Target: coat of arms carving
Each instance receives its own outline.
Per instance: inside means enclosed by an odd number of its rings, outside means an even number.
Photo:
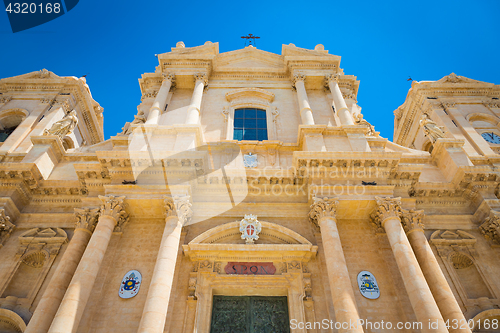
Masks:
[[[257,215],[247,214],[244,218],[240,223],[240,231],[242,234],[241,238],[246,240],[246,244],[253,244],[255,240],[259,239],[259,234],[261,230],[261,223],[257,219]]]
[[[249,168],[253,168],[257,167],[258,163],[257,156],[258,155],[250,153],[244,155],[243,158],[244,167]]]

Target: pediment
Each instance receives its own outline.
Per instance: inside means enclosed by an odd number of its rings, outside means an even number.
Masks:
[[[23,233],[19,236],[19,240],[21,244],[29,244],[35,242],[55,243],[64,242],[67,240],[67,235],[65,231],[59,228],[52,229],[52,228],[41,229],[37,228],[32,229],[28,230]]]
[[[459,76],[454,73],[452,73],[444,77],[437,81],[435,82],[438,83],[484,83],[484,82],[476,80],[471,79],[463,76]]]
[[[13,77],[10,77],[9,80],[14,80],[33,79],[60,79],[61,77],[52,72],[45,69],[40,70],[32,72]]]
[[[275,54],[257,49],[253,47],[246,47],[246,48],[221,54],[217,57],[215,65],[215,70],[220,71],[234,71],[243,70],[247,71],[264,70],[286,70],[285,66],[281,57]]]
[[[186,245],[183,245],[184,254],[194,260],[235,260],[250,261],[275,260],[282,261],[284,258],[296,260],[307,261],[316,256],[318,247],[314,245],[302,236],[295,232],[283,226],[268,222],[260,221],[261,225],[261,230],[259,235],[259,239],[252,244],[246,244],[245,240],[241,238],[240,225],[240,221],[236,221],[218,226],[204,232],[195,238]]]
[[[430,239],[430,243],[438,245],[463,244],[473,244],[476,242],[476,238],[470,234],[464,231],[460,230],[437,230],[432,234]]]
[[[192,240],[189,244],[245,244],[245,240],[241,239],[240,222],[238,221],[221,225],[211,229],[201,234]],[[257,244],[299,244],[312,245],[307,239],[295,232],[285,227],[272,223],[261,221],[262,229],[258,238],[260,239],[255,242]]]

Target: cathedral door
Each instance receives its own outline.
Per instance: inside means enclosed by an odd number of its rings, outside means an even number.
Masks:
[[[238,296],[214,296],[212,310],[211,333],[290,333],[287,297]]]

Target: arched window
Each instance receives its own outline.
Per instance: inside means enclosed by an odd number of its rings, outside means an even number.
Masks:
[[[20,109],[13,109],[4,111],[0,115],[0,142],[4,142],[17,127],[27,116],[27,111]]]
[[[236,109],[234,115],[234,132],[233,139],[238,141],[243,140],[256,140],[260,141],[268,139],[267,123],[266,116],[266,110],[259,109],[253,108],[242,108],[240,109]]]

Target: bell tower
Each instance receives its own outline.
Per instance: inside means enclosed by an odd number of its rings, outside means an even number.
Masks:
[[[490,83],[470,79],[453,73],[435,82],[428,81],[414,82],[407,96],[406,102],[395,111],[394,142],[407,147],[432,152],[437,139],[442,138],[463,141],[463,148],[469,158],[482,158],[480,156],[498,158],[500,151],[500,86]]]
[[[74,110],[75,117],[74,124],[68,122],[69,130],[57,132],[65,150],[96,144],[104,140],[102,108],[92,97],[88,86],[84,78],[68,77],[61,77],[43,68],[42,70],[0,80],[0,156],[4,157],[11,153],[26,153],[32,149],[33,145],[31,138],[48,134],[55,123],[59,122]],[[59,127],[67,123],[63,121]]]

